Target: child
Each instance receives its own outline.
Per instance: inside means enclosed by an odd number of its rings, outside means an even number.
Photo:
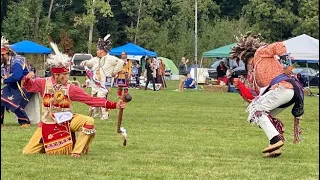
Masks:
[[[138,68],[134,65],[132,68],[132,70],[130,82],[130,87],[132,88],[136,88],[137,86],[137,79],[136,81],[138,74]]]
[[[144,72],[143,74],[142,72],[139,78],[139,84],[140,88],[145,87],[146,83],[145,82],[146,78],[145,80]]]

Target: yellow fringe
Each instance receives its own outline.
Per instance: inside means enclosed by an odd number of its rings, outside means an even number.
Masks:
[[[73,144],[71,143],[63,147],[56,149],[48,151],[46,151],[46,154],[53,155],[67,155],[71,154],[73,146]]]

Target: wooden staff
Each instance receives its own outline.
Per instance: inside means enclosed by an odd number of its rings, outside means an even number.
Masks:
[[[120,108],[119,111],[118,119],[117,132],[122,134],[123,133],[121,129],[121,126],[123,118],[123,108]],[[126,102],[126,103],[131,101],[132,100],[132,96],[129,94],[125,94],[127,95],[123,95],[121,99],[124,101],[122,102]],[[127,137],[123,136],[124,137],[123,146],[126,146],[126,138]]]

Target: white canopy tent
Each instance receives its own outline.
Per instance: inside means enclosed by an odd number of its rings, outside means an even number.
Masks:
[[[309,36],[305,34],[303,34],[296,37],[283,41],[287,49],[287,52],[293,57],[295,62],[306,62],[306,65],[308,69],[308,63],[318,63],[319,65],[319,40]],[[309,85],[309,75],[308,77],[308,87]]]
[[[295,61],[296,60],[313,61],[319,62],[319,40],[309,36],[305,34],[302,34],[302,35],[283,41],[287,49],[288,53],[291,53],[291,56],[293,56]]]

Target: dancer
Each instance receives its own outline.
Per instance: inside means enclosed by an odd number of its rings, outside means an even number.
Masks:
[[[98,97],[92,97],[86,93],[82,88],[69,83],[68,84],[69,72],[69,57],[60,53],[55,43],[51,43],[52,48],[54,49],[55,55],[50,56],[47,60],[47,64],[53,75],[52,77],[42,78],[34,78],[34,73],[30,72],[24,79],[23,87],[25,87],[28,92],[40,92],[43,98],[42,114],[42,118],[35,133],[31,138],[29,142],[23,150],[23,154],[45,153],[48,154],[70,154],[74,157],[80,157],[82,153],[87,154],[89,149],[89,146],[93,139],[96,131],[94,124],[94,119],[84,115],[72,113],[72,101],[78,101],[94,107],[103,107],[108,109],[123,108],[125,107],[125,103],[121,99],[118,103],[109,101],[104,98]],[[78,132],[77,138],[74,137],[74,132]]]
[[[23,88],[21,88],[21,81],[23,77],[29,73],[29,71],[26,65],[26,60],[24,57],[17,55],[15,51],[10,47],[6,38],[2,36],[1,41],[1,57],[2,71],[1,76],[2,74],[3,83],[7,85],[1,89],[1,128],[4,121],[4,117],[5,109],[9,110],[15,113],[18,119],[18,123],[19,123],[21,127],[30,127],[30,120],[28,115],[25,109],[27,105],[33,94],[28,92]],[[38,119],[37,116],[33,116]],[[35,100],[31,102],[36,102]]]
[[[122,91],[124,94],[128,94],[128,87],[130,82],[131,76],[132,64],[131,60],[127,59],[127,55],[126,52],[122,52],[121,54],[121,58],[124,62],[123,68],[122,69],[118,74],[117,79],[118,93],[118,98],[121,98],[122,96]]]
[[[98,42],[97,49],[97,57],[93,58],[89,60],[82,61],[80,65],[83,66],[87,66],[93,70],[93,78],[94,82],[92,82],[91,86],[92,90],[91,92],[92,96],[107,98],[109,91],[106,86],[112,86],[113,82],[113,77],[117,76],[116,75],[123,67],[124,61],[114,56],[108,54],[111,48],[111,40],[109,39],[110,35],[106,35],[102,40],[100,37]],[[106,120],[109,118],[109,114],[107,110],[106,109],[102,107],[101,109],[101,118],[102,120]],[[99,116],[100,116],[100,115],[95,114],[94,117]],[[96,108],[95,108],[95,110],[100,110]]]
[[[280,149],[284,144],[284,139],[281,135],[281,127],[279,128],[272,123],[275,116],[286,108],[293,104],[292,115],[293,113],[295,124],[295,143],[299,142],[299,121],[304,112],[303,109],[304,102],[302,89],[296,79],[289,75],[293,68],[290,57],[287,53],[286,47],[282,42],[278,42],[270,44],[265,43],[260,41],[259,35],[252,36],[251,33],[247,33],[247,35],[237,39],[237,46],[233,47],[230,54],[231,58],[238,57],[243,60],[247,68],[250,79],[249,80],[254,91],[259,93],[259,95],[248,100],[250,103],[247,109],[249,113],[248,121],[251,123],[257,124],[265,133],[269,140],[270,145],[263,150],[264,157],[276,157],[281,155]],[[281,122],[276,123],[281,126]],[[244,94],[243,98],[247,98]]]

